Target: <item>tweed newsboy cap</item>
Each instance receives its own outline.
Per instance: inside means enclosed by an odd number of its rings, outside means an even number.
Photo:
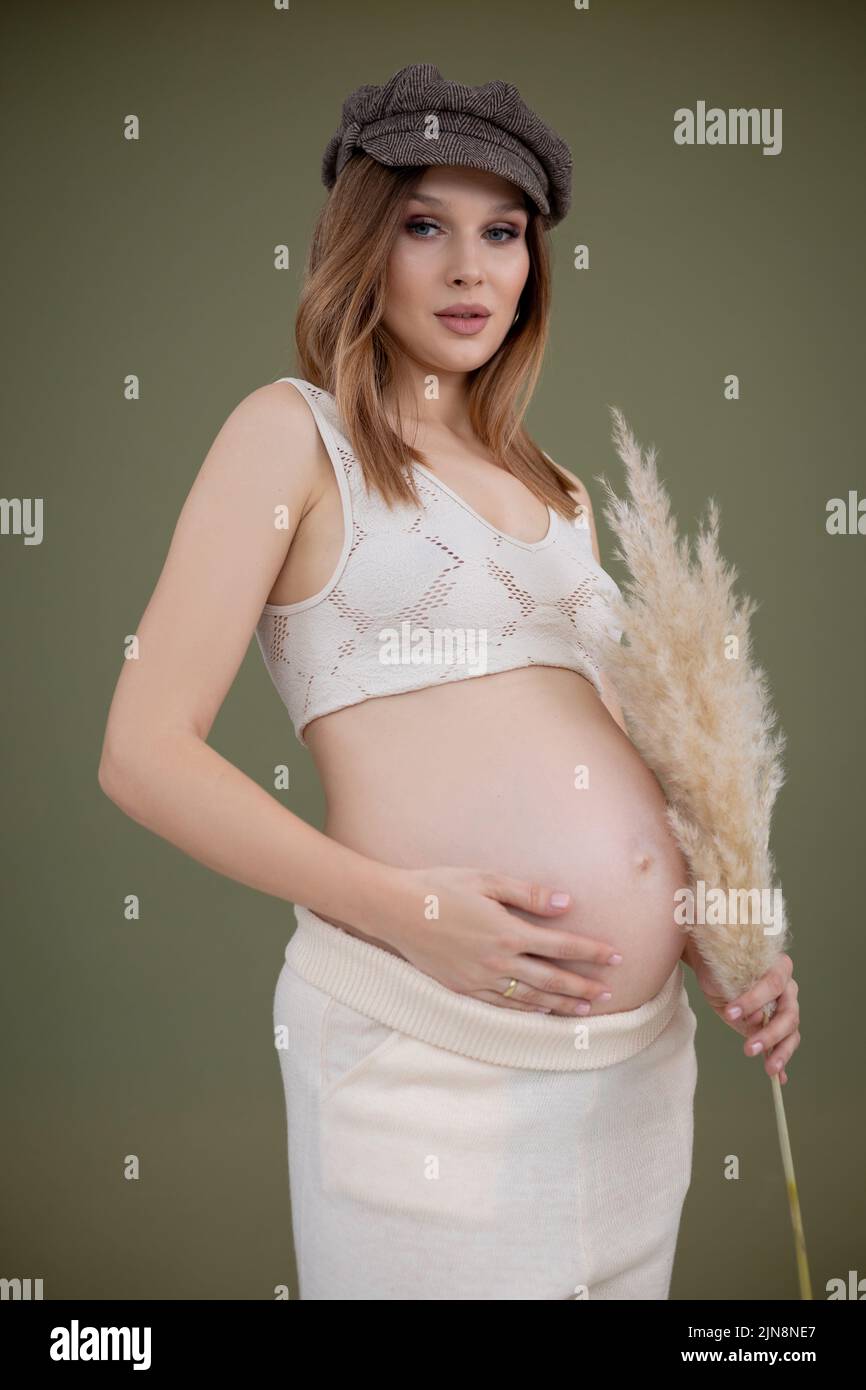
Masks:
[[[383,85],[362,85],[343,101],[341,125],[329,142],[322,160],[322,180],[329,191],[354,152],[361,150],[386,166],[454,164],[483,169],[508,179],[526,192],[551,227],[564,218],[571,204],[572,157],[568,145],[525,104],[516,87],[499,79],[474,87],[446,80],[434,64],[413,64],[403,67]],[[438,119],[437,138],[427,136],[430,115]]]

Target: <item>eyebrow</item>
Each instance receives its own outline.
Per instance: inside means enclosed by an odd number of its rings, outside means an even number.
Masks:
[[[491,212],[496,213],[503,213],[517,211],[527,212],[525,205],[521,202],[510,199],[491,206]],[[443,208],[450,206],[447,202],[434,196],[420,193],[413,193],[410,198],[412,199]]]

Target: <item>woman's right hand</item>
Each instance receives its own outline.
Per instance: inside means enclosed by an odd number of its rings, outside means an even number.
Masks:
[[[582,961],[598,966],[617,963],[611,944],[556,928],[531,924],[507,910],[506,904],[536,915],[555,919],[568,909],[569,901],[551,906],[550,897],[558,891],[540,883],[463,867],[439,866],[433,868],[397,870],[400,886],[392,901],[391,920],[379,934],[396,947],[415,967],[452,990],[501,1007],[568,1015],[589,1013],[593,1000],[611,997],[604,983],[556,964],[557,960]],[[503,994],[512,979],[519,981],[508,999]]]

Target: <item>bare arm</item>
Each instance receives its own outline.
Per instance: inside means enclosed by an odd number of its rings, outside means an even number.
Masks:
[[[180,513],[162,572],[136,631],[138,658],[124,659],[109,713],[98,774],[100,788],[130,817],[208,867],[249,886],[365,929],[381,931],[385,901],[397,916],[406,888],[399,870],[345,848],[306,823],[206,743],[210,730],[247,650],[255,626],[314,488],[317,430],[308,406],[289,384],[274,383],[255,390],[232,411],[209,450]],[[288,529],[275,526],[275,507],[288,508]]]

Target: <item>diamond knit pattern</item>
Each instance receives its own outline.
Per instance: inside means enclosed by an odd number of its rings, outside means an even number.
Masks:
[[[403,502],[390,507],[376,490],[367,491],[362,470],[344,432],[333,395],[302,379],[286,377],[308,402],[336,472],[343,505],[344,544],[334,572],[320,592],[292,605],[265,605],[255,631],[262,656],[302,745],[305,727],[315,718],[367,700],[532,665],[564,667],[585,676],[601,692],[596,650],[602,632],[620,638],[607,604],[619,586],[594,560],[587,517],[570,524],[549,507],[549,532],[538,542],[524,542],[498,531],[428,469],[414,463],[422,510]]]

